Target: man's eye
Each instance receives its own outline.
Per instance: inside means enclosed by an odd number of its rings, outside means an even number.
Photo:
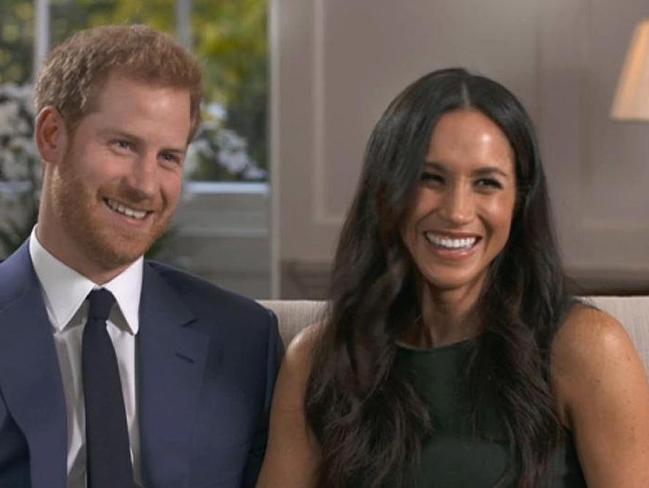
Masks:
[[[161,156],[162,160],[168,163],[176,164],[180,164],[182,162],[180,157],[176,154],[172,153],[162,153]]]
[[[133,149],[133,145],[130,141],[124,140],[114,140],[113,142],[112,140],[112,145],[121,150],[129,150]]]

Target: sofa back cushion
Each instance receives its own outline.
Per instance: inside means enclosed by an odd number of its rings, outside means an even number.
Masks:
[[[618,296],[594,296],[590,297],[584,297],[584,301],[608,312],[623,324],[631,337],[644,362],[646,370],[649,371],[649,296],[622,297]],[[294,336],[304,327],[321,320],[325,307],[325,302],[321,301],[299,300],[262,300],[261,304],[274,311],[278,318],[280,331],[283,341],[287,345]]]

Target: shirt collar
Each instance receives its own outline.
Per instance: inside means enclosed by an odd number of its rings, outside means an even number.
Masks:
[[[67,326],[84,302],[89,292],[98,286],[90,280],[65,264],[48,252],[36,238],[36,227],[33,228],[29,242],[29,252],[37,276],[43,289],[45,303],[52,319],[54,328],[60,332]],[[139,306],[143,272],[143,258],[140,257],[121,273],[103,286],[114,295],[128,331],[134,335],[139,331]]]

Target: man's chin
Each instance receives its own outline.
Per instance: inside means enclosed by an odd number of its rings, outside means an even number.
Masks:
[[[129,265],[145,254],[150,248],[155,240],[142,243],[137,243],[129,242],[128,245],[115,245],[114,242],[109,245],[98,245],[92,246],[94,250],[95,259],[104,269],[109,270],[124,267]]]
[[[77,233],[78,242],[83,242],[88,258],[107,271],[125,267],[138,259],[148,251],[162,233],[160,226],[155,226],[144,231],[133,230],[129,232],[120,227],[107,225],[101,228],[95,225],[89,225],[86,232],[82,234]]]
[[[109,271],[127,267],[141,257],[144,253],[105,253],[96,260],[101,264],[101,266],[104,270]]]

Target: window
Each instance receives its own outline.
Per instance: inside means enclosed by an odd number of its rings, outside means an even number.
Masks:
[[[269,292],[269,202],[267,140],[267,0],[146,0],[139,2],[128,0],[3,0],[0,10],[0,218],[11,223],[0,228],[0,239],[5,255],[23,241],[33,226],[37,197],[33,189],[39,187],[40,164],[34,150],[18,147],[29,146],[31,139],[31,106],[30,93],[36,57],[80,29],[105,24],[128,23],[144,23],[173,35],[196,54],[204,67],[205,102],[203,109],[203,123],[189,151],[186,167],[186,199],[159,257],[249,295],[266,296]],[[21,173],[15,171],[17,158],[22,158],[19,166],[33,170]],[[243,249],[244,257],[234,256]]]

